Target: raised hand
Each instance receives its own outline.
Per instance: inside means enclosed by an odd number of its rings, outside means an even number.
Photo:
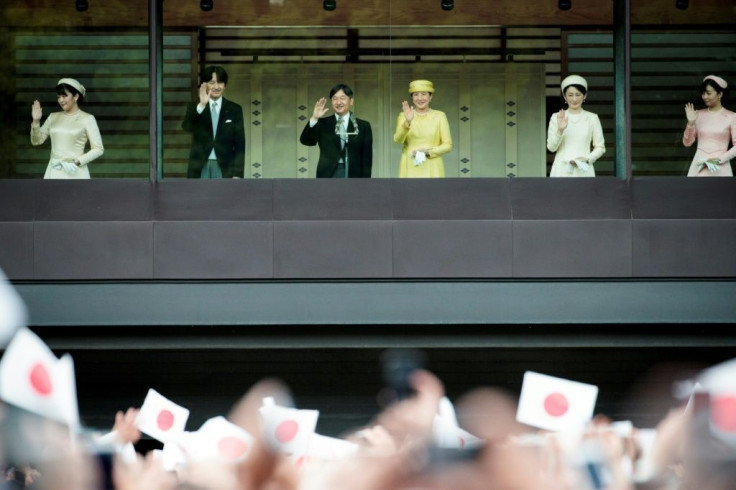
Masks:
[[[41,121],[42,115],[42,110],[40,102],[36,99],[32,105],[32,119],[33,123],[37,123]]]
[[[402,110],[405,117],[406,123],[410,124],[414,116],[414,109],[409,105],[407,101],[403,101],[402,104]]]
[[[325,107],[326,103],[326,98],[322,96],[315,104],[312,119],[319,119],[323,117],[330,109]]]
[[[133,408],[129,408],[126,412],[118,411],[116,414],[113,430],[116,431],[119,442],[124,443],[137,443],[141,437],[141,433],[136,425],[136,419],[139,413],[139,409]]]
[[[558,132],[561,133],[565,130],[568,124],[568,120],[564,109],[562,109],[557,113]]]
[[[685,106],[685,110],[688,123],[689,126],[695,125],[694,124],[697,118],[697,112],[694,108],[693,104],[688,102]]]
[[[203,107],[205,107],[208,103],[210,99],[209,92],[209,88],[207,83],[202,83],[199,88],[199,105]]]

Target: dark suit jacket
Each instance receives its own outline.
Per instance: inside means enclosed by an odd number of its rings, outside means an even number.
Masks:
[[[316,174],[316,178],[328,178],[332,176],[337,166],[342,152],[339,134],[335,133],[336,119],[334,115],[322,118],[312,127],[307,123],[300,137],[300,143],[309,146],[319,145],[320,153]],[[346,146],[348,155],[348,178],[370,178],[372,169],[372,130],[369,122],[360,119],[356,119],[359,131],[357,135],[350,135]],[[355,129],[352,121],[349,121],[347,129],[348,133],[354,133]]]
[[[219,117],[217,133],[214,140],[212,134],[212,124],[209,103],[205,108],[202,113],[198,114],[196,108],[199,101],[188,104],[182,128],[192,134],[192,141],[187,172],[187,178],[199,178],[202,170],[208,159],[210,152],[214,148],[224,178],[239,177],[244,177],[245,148],[246,144],[245,139],[243,112],[241,106],[223,97]]]

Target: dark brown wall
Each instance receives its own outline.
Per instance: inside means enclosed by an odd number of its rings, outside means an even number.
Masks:
[[[215,8],[207,14],[201,11],[197,0],[164,1],[164,25],[171,27],[187,27],[205,25],[275,26],[326,25],[540,25],[610,25],[613,21],[613,0],[573,0],[571,11],[559,11],[556,0],[504,0],[484,1],[456,0],[454,9],[448,13],[440,9],[439,0],[406,0],[401,2],[385,0],[337,0],[337,9],[332,12],[323,11],[319,0],[284,0],[283,6],[270,5],[268,0],[237,1],[229,0],[214,0]],[[14,2],[3,8],[5,25],[22,27],[107,26],[145,26],[147,22],[148,0],[90,0],[90,9],[84,13],[76,12],[73,1],[55,0],[36,0],[32,2]],[[633,24],[667,25],[688,24],[733,24],[736,19],[736,9],[732,2],[720,0],[697,0],[685,11],[676,9],[674,0],[632,0],[631,12]]]

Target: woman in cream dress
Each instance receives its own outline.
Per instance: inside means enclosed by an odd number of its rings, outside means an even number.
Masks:
[[[600,120],[596,114],[583,110],[582,106],[585,100],[588,86],[586,80],[578,75],[571,75],[562,80],[561,87],[564,99],[568,106],[567,110],[562,109],[551,117],[548,128],[547,143],[548,150],[556,153],[549,177],[595,177],[594,163],[605,153],[605,143]]]
[[[63,112],[50,113],[43,125],[39,124],[43,115],[39,100],[34,101],[32,108],[32,120],[30,138],[33,146],[42,145],[50,136],[51,140],[51,156],[43,179],[90,179],[90,173],[87,165],[103,154],[104,150],[100,133],[94,116],[81,110],[78,105],[84,100],[86,90],[76,79],[62,78],[57,84],[57,100]],[[90,150],[85,153],[85,147],[89,140]]]
[[[413,107],[410,107],[407,101],[402,101],[402,112],[398,115],[396,130],[394,136],[394,141],[404,145],[399,166],[399,178],[409,177],[430,178],[446,176],[442,156],[452,150],[452,140],[448,121],[444,112],[432,109],[429,107],[434,91],[433,82],[426,80],[414,80],[409,85],[409,92],[412,98]]]

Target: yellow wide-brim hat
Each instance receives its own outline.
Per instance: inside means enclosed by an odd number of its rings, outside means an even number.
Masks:
[[[408,92],[411,94],[417,92],[423,92],[434,93],[434,87],[432,82],[428,80],[415,80],[410,82]]]

